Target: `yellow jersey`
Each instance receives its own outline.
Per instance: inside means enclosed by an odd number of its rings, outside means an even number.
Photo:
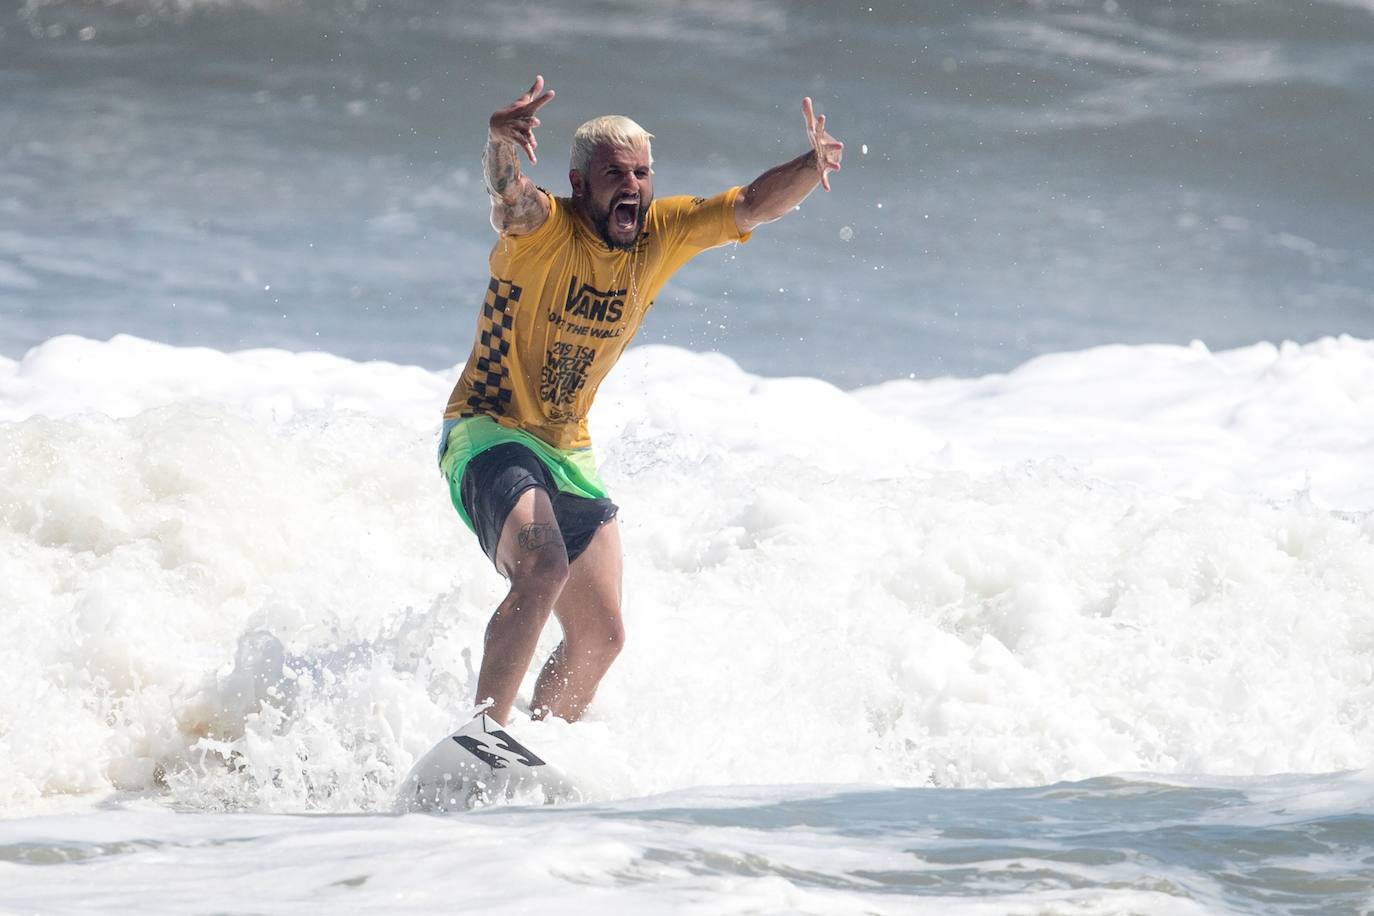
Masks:
[[[445,408],[445,420],[488,415],[505,427],[523,429],[560,450],[590,447],[587,419],[596,390],[631,340],[660,289],[677,270],[699,252],[733,241],[747,241],[749,234],[740,234],[734,219],[734,204],[742,189],[738,186],[709,199],[679,195],[651,202],[642,232],[634,250],[611,249],[577,216],[570,198],[550,198],[550,215],[535,232],[518,236],[501,234],[489,258],[491,274],[471,354]]]

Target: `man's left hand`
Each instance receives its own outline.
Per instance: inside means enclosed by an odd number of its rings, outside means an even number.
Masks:
[[[825,129],[826,119],[825,115],[815,115],[811,97],[807,97],[801,102],[808,135],[815,154],[816,167],[820,175],[820,183],[826,191],[830,190],[828,172],[839,171],[844,144],[829,134]]]

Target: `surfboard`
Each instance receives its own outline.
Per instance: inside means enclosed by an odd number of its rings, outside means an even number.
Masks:
[[[398,790],[397,807],[405,811],[445,812],[467,810],[505,801],[541,801],[548,804],[576,799],[575,789],[563,774],[513,737],[506,728],[483,713],[441,741],[414,764]]]

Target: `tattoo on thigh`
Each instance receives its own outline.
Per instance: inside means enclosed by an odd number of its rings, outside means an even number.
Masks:
[[[537,551],[554,545],[562,546],[563,542],[559,531],[556,525],[544,523],[531,523],[522,527],[518,534],[520,546],[527,551]]]

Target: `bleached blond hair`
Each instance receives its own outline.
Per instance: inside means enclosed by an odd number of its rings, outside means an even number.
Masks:
[[[650,164],[652,164],[651,140],[653,136],[632,119],[619,115],[605,115],[590,120],[580,126],[573,136],[571,149],[570,168],[585,177],[592,157],[598,147],[608,143],[616,147],[629,148],[644,144],[649,151]]]

